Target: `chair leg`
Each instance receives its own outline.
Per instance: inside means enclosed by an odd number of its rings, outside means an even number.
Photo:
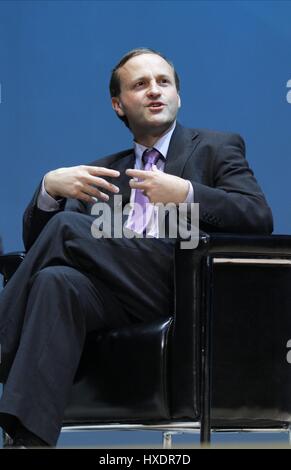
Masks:
[[[168,432],[163,432],[163,449],[171,449],[172,447],[172,433]]]
[[[204,288],[207,293],[204,300],[204,316],[202,320],[204,333],[202,340],[202,348],[201,352],[202,356],[202,369],[201,398],[201,419],[200,438],[200,442],[202,445],[211,443],[211,402],[212,380],[212,300],[212,281],[213,263],[211,258],[207,257],[205,268],[205,273],[203,278]]]

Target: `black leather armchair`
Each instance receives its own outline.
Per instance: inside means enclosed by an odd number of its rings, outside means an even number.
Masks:
[[[209,442],[211,430],[291,429],[291,364],[288,360],[288,347],[291,337],[291,236],[241,236],[223,234],[215,235],[201,234],[198,248],[191,250],[177,248],[175,260],[175,315],[149,324],[131,326],[100,335],[92,333],[88,336],[64,419],[64,427],[71,428],[157,429],[164,432],[164,447],[170,447],[172,433],[200,429],[201,442]],[[24,253],[0,255],[0,268],[6,282],[23,258]]]

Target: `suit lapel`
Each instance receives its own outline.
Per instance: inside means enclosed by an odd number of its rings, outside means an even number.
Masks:
[[[178,122],[173,133],[170,143],[165,166],[165,172],[174,175],[181,177],[183,173],[184,165],[185,167],[186,162],[195,149],[199,141],[198,136],[198,132],[192,129],[183,128]]]
[[[131,189],[129,183],[130,177],[126,175],[125,170],[129,168],[134,168],[134,153],[131,149],[128,154],[118,159],[110,165],[111,168],[120,171],[120,178],[110,178],[110,182],[118,186],[119,188],[119,195],[122,195],[122,206],[128,202],[129,202]]]

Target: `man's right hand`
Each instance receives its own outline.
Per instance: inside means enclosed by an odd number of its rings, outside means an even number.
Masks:
[[[115,178],[121,175],[118,171],[102,167],[81,165],[67,168],[61,168],[48,172],[45,176],[44,183],[45,189],[49,195],[56,199],[59,198],[74,198],[88,202],[95,202],[95,197],[104,201],[110,199],[108,195],[102,192],[102,189],[115,193],[119,193],[119,188],[105,180],[102,176],[107,176]]]

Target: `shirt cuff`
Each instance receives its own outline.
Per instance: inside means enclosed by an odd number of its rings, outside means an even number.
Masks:
[[[59,202],[55,200],[52,196],[49,195],[45,189],[44,182],[44,178],[43,178],[40,192],[39,193],[37,200],[37,207],[41,210],[49,212],[59,210],[60,206]]]
[[[194,190],[192,184],[189,180],[187,180],[189,187],[187,196],[184,202],[185,203],[194,203]]]

